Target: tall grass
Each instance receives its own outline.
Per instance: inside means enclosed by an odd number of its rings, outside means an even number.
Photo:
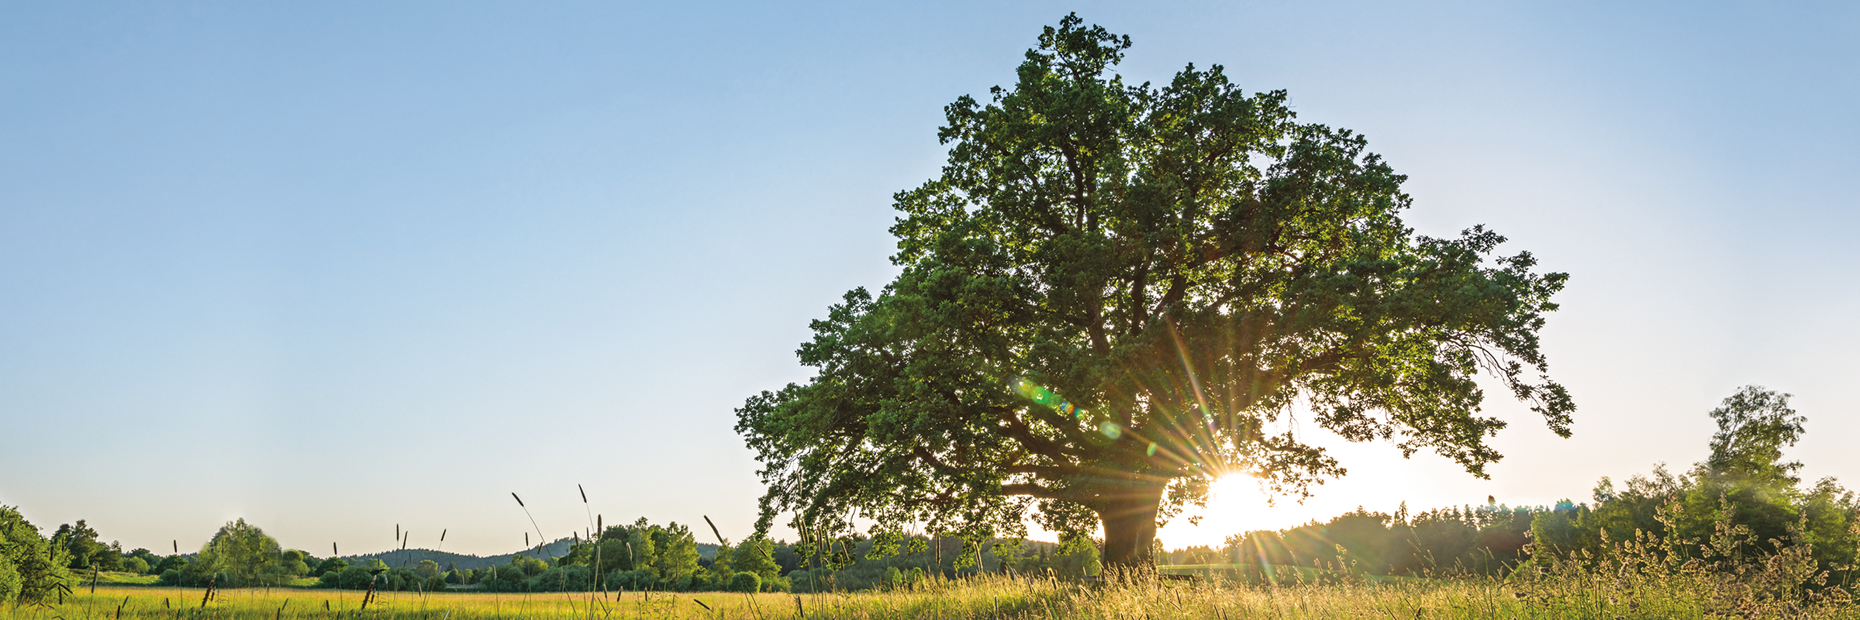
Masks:
[[[1096,619],[1259,619],[1292,620],[1334,618],[1551,620],[1556,619],[1860,619],[1860,610],[1842,584],[1830,579],[1854,574],[1854,567],[1818,568],[1807,545],[1777,540],[1759,541],[1745,528],[1725,521],[1705,540],[1665,540],[1646,534],[1612,544],[1605,553],[1538,554],[1505,576],[1378,579],[1344,567],[1324,571],[1274,570],[1266,581],[1208,578],[1192,581],[1112,577],[1092,583],[985,575],[954,581],[930,580],[910,589],[886,592],[790,594],[690,593],[563,593],[535,594],[378,592],[363,610],[363,592],[318,589],[235,589],[213,593],[199,589],[105,586],[68,595],[59,605],[0,608],[0,620],[119,620],[123,618],[159,618],[165,620],[371,620],[583,619],[795,620],[812,619],[906,620],[1000,618],[1017,620]]]
[[[0,620],[91,620],[125,618],[200,620],[416,619],[423,620],[538,619],[791,620],[821,618],[876,620],[1001,618],[1025,620],[1082,619],[1305,619],[1336,618],[1549,620],[1560,619],[1860,618],[1860,611],[1843,598],[1802,596],[1738,597],[1723,579],[1706,579],[1704,573],[1610,577],[1604,571],[1545,568],[1526,579],[1428,579],[1251,585],[1219,580],[1191,582],[1136,580],[1088,584],[1047,579],[1033,580],[986,576],[954,582],[934,582],[911,591],[817,594],[658,593],[590,596],[586,594],[380,593],[365,611],[359,610],[363,593],[317,589],[226,589],[202,607],[200,589],[107,587],[70,597],[62,606],[0,609]],[[1743,584],[1762,589],[1760,577]]]

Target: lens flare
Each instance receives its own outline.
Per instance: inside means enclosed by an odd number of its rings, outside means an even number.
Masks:
[[[1026,398],[1056,411],[1064,415],[1069,415],[1075,419],[1080,419],[1086,411],[1066,401],[1046,388],[1024,377],[1016,377],[1011,384],[1011,389]]]

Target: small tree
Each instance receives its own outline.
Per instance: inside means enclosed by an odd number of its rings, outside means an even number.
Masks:
[[[213,574],[226,574],[232,582],[227,585],[241,586],[275,584],[282,581],[284,574],[280,569],[282,556],[280,545],[259,528],[240,519],[224,525],[201,550],[196,561],[188,566],[187,572],[194,574],[196,582],[204,583]]]
[[[780,575],[780,565],[773,560],[773,542],[759,535],[742,542],[734,551],[733,566],[735,571],[753,573],[759,576],[762,583],[770,582]]]
[[[0,603],[24,603],[39,602],[53,595],[59,588],[67,587],[71,577],[67,567],[70,561],[66,548],[44,538],[37,527],[32,525],[15,507],[0,505]]]
[[[71,568],[88,570],[93,567],[103,570],[113,570],[118,562],[112,561],[119,556],[120,548],[114,549],[109,545],[101,542],[96,531],[87,525],[86,520],[80,519],[74,524],[62,524],[53,535],[53,541],[65,549],[69,558]]]
[[[1796,443],[1805,432],[1805,418],[1787,405],[1791,395],[1753,385],[1742,388],[1709,413],[1718,428],[1711,441],[1710,455],[1704,464],[1707,474],[1714,477],[1793,485],[1800,481],[1793,473],[1802,467],[1801,462],[1783,462],[1781,450]]]
[[[664,528],[655,527],[653,531],[654,544],[658,551],[657,567],[662,579],[668,583],[678,584],[693,576],[698,568],[700,555],[697,550],[694,535],[686,526],[673,522]]]
[[[321,560],[311,574],[319,578],[326,574],[334,572],[338,572],[348,567],[348,561],[335,557],[332,557]]]

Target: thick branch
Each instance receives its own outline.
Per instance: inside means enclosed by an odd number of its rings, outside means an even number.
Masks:
[[[940,473],[946,475],[959,475],[961,472],[957,469],[949,466],[923,446],[913,446],[912,453],[917,459],[932,467]]]
[[[1187,277],[1183,272],[1179,271],[1171,277],[1170,287],[1159,300],[1153,312],[1158,315],[1163,314],[1169,306],[1180,300],[1186,291]]]
[[[1073,447],[1040,437],[1020,418],[1009,412],[1002,416],[1004,426],[996,427],[1001,433],[1019,442],[1027,450],[1058,461],[1066,461],[1072,458],[1086,456],[1083,452]]]

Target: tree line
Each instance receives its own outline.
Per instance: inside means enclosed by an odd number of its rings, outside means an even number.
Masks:
[[[1748,385],[1708,413],[1718,427],[1707,448],[1707,458],[1678,475],[1659,465],[1648,476],[1636,475],[1619,485],[1606,476],[1596,484],[1587,503],[1565,500],[1548,507],[1508,507],[1489,500],[1486,506],[1441,509],[1410,515],[1405,508],[1390,514],[1359,510],[1324,521],[1279,531],[1256,531],[1229,537],[1222,548],[1196,547],[1167,554],[1166,560],[1179,564],[1273,565],[1336,568],[1382,575],[1504,574],[1552,560],[1605,561],[1628,545],[1654,542],[1683,557],[1712,561],[1729,551],[1712,538],[1733,535],[1751,557],[1773,556],[1790,545],[1807,545],[1817,569],[1840,581],[1850,579],[1860,541],[1860,501],[1831,477],[1807,485],[1796,473],[1803,464],[1784,460],[1781,451],[1804,436],[1806,418],[1788,406],[1789,395]]]
[[[722,539],[710,554],[701,552],[692,531],[682,524],[655,525],[642,518],[631,525],[606,527],[591,540],[577,539],[563,556],[552,558],[517,556],[508,564],[478,569],[454,569],[438,572],[446,583],[492,591],[531,592],[574,591],[685,591],[800,592],[902,588],[935,576],[950,578],[982,572],[1084,576],[1099,571],[1097,547],[1081,543],[1065,549],[1051,543],[1027,541],[987,541],[972,555],[964,556],[965,539],[917,536],[895,541],[856,536],[842,540],[834,550],[810,549],[805,545],[755,536],[735,544]],[[338,579],[334,587],[366,587],[367,581]],[[887,545],[909,548],[887,552]]]
[[[1783,459],[1782,451],[1804,436],[1806,418],[1788,406],[1789,395],[1750,385],[1708,413],[1717,426],[1704,459],[1678,475],[1658,465],[1649,476],[1599,480],[1588,502],[1562,501],[1552,506],[1510,507],[1489,499],[1485,505],[1388,514],[1361,510],[1295,528],[1234,534],[1221,546],[1155,552],[1165,564],[1319,567],[1382,575],[1443,576],[1466,574],[1502,575],[1552,561],[1602,561],[1629,544],[1660,541],[1675,553],[1711,562],[1738,549],[1715,541],[1733,533],[1753,558],[1804,545],[1817,568],[1843,583],[1851,578],[1860,540],[1860,501],[1831,477],[1807,484],[1797,475],[1803,464]],[[632,524],[605,527],[589,540],[576,536],[561,555],[513,555],[508,562],[474,569],[422,559],[415,566],[392,567],[378,558],[316,558],[306,551],[284,549],[261,529],[240,519],[226,524],[196,553],[161,556],[142,548],[125,553],[117,543],[103,543],[83,519],[44,536],[13,507],[0,506],[0,602],[35,602],[69,590],[86,572],[112,570],[158,575],[166,585],[231,587],[284,584],[306,576],[329,588],[433,591],[459,587],[493,591],[809,591],[907,588],[924,579],[991,573],[1077,578],[1100,572],[1100,541],[1073,536],[1058,544],[1017,539],[970,539],[940,536],[850,536],[821,543],[788,543],[758,535],[737,543],[699,547],[690,528],[675,522],[658,526],[642,518]]]

